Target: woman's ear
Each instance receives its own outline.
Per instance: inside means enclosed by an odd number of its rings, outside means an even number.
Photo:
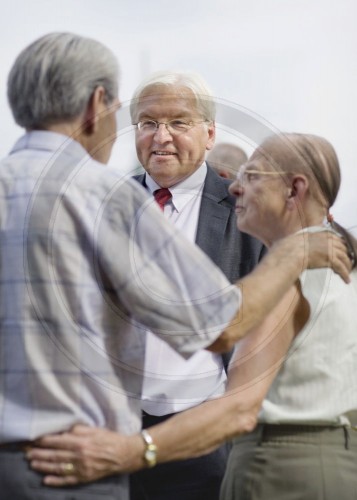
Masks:
[[[291,181],[290,185],[287,190],[287,200],[288,206],[291,205],[291,207],[298,202],[302,202],[306,195],[308,191],[309,185],[309,181],[306,176],[302,175],[294,175]]]

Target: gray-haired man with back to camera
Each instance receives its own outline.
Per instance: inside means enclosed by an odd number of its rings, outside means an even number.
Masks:
[[[133,437],[122,465],[138,459],[143,466],[150,462],[150,434],[141,434],[140,403],[146,327],[167,341],[185,357],[202,348],[220,352],[226,350],[265,314],[298,274],[296,267],[304,261],[304,249],[301,241],[293,257],[283,258],[297,243],[289,238],[267,257],[257,274],[244,282],[244,306],[247,310],[240,321],[242,295],[198,249],[188,244],[173,227],[166,222],[160,211],[136,182],[123,179],[118,170],[105,168],[116,133],[115,112],[119,105],[117,93],[117,61],[108,49],[94,40],[67,33],[54,33],[43,37],[26,48],[15,61],[8,80],[9,101],[16,122],[27,130],[0,165],[0,354],[2,375],[0,381],[0,491],[10,500],[53,500],[54,492],[41,475],[30,469],[24,458],[29,446],[46,433],[60,433],[78,423],[107,428]],[[59,489],[54,496],[59,499],[88,500],[88,498],[126,500],[128,496],[128,476],[116,474],[90,483]],[[60,463],[49,462],[71,486],[76,482],[77,464],[59,452]],[[314,261],[318,255],[322,265],[328,260],[328,252],[322,250],[326,243],[314,240]],[[258,285],[267,296],[257,301],[253,294]],[[117,448],[113,457],[121,455]]]

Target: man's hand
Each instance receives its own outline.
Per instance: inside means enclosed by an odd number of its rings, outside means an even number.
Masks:
[[[60,434],[44,436],[36,441],[36,446],[27,451],[27,458],[30,462],[31,467],[37,471],[45,474],[44,484],[51,486],[60,486],[73,485],[83,482],[94,481],[106,476],[121,473],[127,473],[140,468],[143,464],[141,463],[144,452],[144,444],[140,435],[126,436],[105,429],[93,428],[82,425],[75,425],[71,431]]]
[[[347,283],[351,282],[349,274],[352,268],[352,263],[348,254],[348,250],[344,239],[339,237],[328,231],[317,233],[309,233],[309,255],[308,268],[330,267]]]
[[[214,352],[225,352],[232,348],[235,343],[252,329],[257,327],[271,310],[276,306],[287,291],[298,279],[301,273],[307,268],[332,268],[347,283],[351,282],[349,276],[352,266],[344,240],[330,231],[323,230],[314,233],[302,232],[291,235],[281,239],[271,247],[269,251],[251,273],[237,283],[242,292],[242,302],[236,316],[216,340],[207,349]]]
[[[307,232],[295,234],[281,240],[271,248],[278,253],[275,255],[282,258],[280,262],[289,258],[293,255],[299,255],[301,260],[301,270],[308,268],[321,268],[328,267],[333,269],[346,283],[350,282],[349,274],[352,268],[352,263],[348,255],[347,247],[343,239],[330,231],[321,231],[313,233]]]

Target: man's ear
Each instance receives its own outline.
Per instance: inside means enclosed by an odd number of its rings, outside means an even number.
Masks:
[[[86,134],[90,135],[96,132],[99,118],[101,114],[105,108],[105,90],[103,86],[97,86],[93,92],[87,104],[83,118],[84,130]]]
[[[232,178],[231,173],[229,170],[225,169],[219,169],[217,173],[218,173],[219,176],[226,179],[230,179]]]
[[[215,123],[213,120],[212,122],[208,124],[208,140],[206,146],[206,150],[211,150],[213,147],[215,143],[215,136],[216,134]]]

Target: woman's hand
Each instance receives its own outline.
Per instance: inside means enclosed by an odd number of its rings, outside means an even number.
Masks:
[[[69,432],[53,435],[48,435],[36,440],[35,446],[28,450],[26,455],[33,469],[44,474],[44,484],[52,486],[60,486],[73,485],[84,482],[94,481],[109,475],[132,472],[143,466],[144,443],[140,435],[126,436],[105,429],[88,427],[83,425],[76,425]]]

